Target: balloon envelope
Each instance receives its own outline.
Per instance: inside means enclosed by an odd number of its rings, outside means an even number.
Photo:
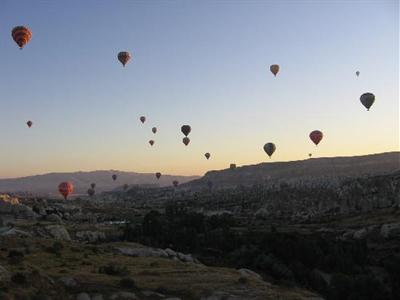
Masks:
[[[93,188],[89,188],[87,192],[87,194],[91,197],[95,194],[95,190]]]
[[[140,119],[140,120],[143,124],[144,122],[145,124],[146,118],[145,116],[141,116]]]
[[[122,64],[125,68],[125,66],[129,61],[131,58],[131,57],[130,53],[126,51],[123,51],[118,53],[118,59]]]
[[[155,175],[158,180],[161,176],[161,173],[159,172],[158,171]]]
[[[150,140],[149,143],[152,147],[153,146],[155,142],[153,141],[155,140]]]
[[[32,33],[29,28],[28,28],[24,26],[16,26],[18,27],[14,27],[12,31],[12,37],[13,39],[21,49],[28,43],[32,36]]]
[[[191,127],[188,125],[183,125],[181,128],[181,132],[186,136],[188,136],[191,131]]]
[[[154,128],[153,126],[152,131],[154,134],[157,132],[157,128],[155,127]]]
[[[205,152],[204,156],[206,157],[207,161],[210,157],[211,156],[210,153],[207,152],[206,154]]]
[[[236,169],[236,164],[232,163],[230,165],[230,169],[232,170]]]
[[[360,96],[360,100],[363,105],[364,106],[366,107],[368,111],[373,104],[375,100],[375,95],[372,93],[365,93]]]
[[[117,175],[115,174],[114,175],[113,173],[112,178],[114,181],[117,179]]]
[[[95,183],[92,183],[91,186],[92,189],[95,189],[96,185]]]
[[[275,64],[274,64],[270,66],[270,70],[274,75],[275,77],[278,73],[280,68],[279,65]]]
[[[361,74],[360,73],[359,71],[356,71],[356,75],[357,77]]]
[[[190,139],[188,137],[184,137],[183,140],[182,140],[186,147],[190,142]]]
[[[174,187],[177,187],[179,184],[180,183],[176,180],[174,180],[173,183]]]
[[[31,121],[29,121],[26,123],[29,128],[31,128],[31,127],[33,124],[33,122]]]
[[[263,148],[264,150],[271,159],[272,154],[275,152],[276,148],[276,147],[274,143],[266,143]]]
[[[73,184],[69,182],[63,182],[59,184],[58,189],[60,193],[64,198],[66,200],[69,194],[73,192]]]
[[[312,131],[309,135],[310,138],[315,145],[318,145],[322,139],[323,138],[323,134],[322,132],[318,130],[313,130],[315,131]]]

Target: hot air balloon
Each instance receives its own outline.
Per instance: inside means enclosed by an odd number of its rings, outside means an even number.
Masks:
[[[157,179],[160,179],[161,175],[160,171],[159,173],[158,171],[155,175]]]
[[[87,194],[91,197],[94,196],[95,192],[96,191],[92,188],[90,188],[87,190]]]
[[[69,182],[63,182],[59,184],[58,189],[60,193],[64,198],[66,200],[69,194],[73,192],[73,184]]]
[[[26,121],[28,122],[26,123],[29,128],[31,128],[31,127],[33,124],[33,122],[29,120],[30,121]]]
[[[205,152],[204,156],[206,157],[207,161],[210,157],[211,156],[210,153],[207,152],[206,154]]]
[[[264,150],[271,159],[272,154],[275,152],[276,148],[276,147],[274,143],[266,143],[263,148]]]
[[[188,137],[184,137],[183,139],[183,143],[185,144],[186,147],[190,142],[190,139]]]
[[[145,116],[141,116],[140,119],[140,120],[143,124],[144,122],[145,124],[146,118]]]
[[[360,96],[360,99],[361,103],[367,108],[368,112],[370,108],[373,104],[375,100],[375,95],[372,93],[365,93]]]
[[[179,185],[179,182],[176,180],[173,181],[173,186],[176,187]]]
[[[322,139],[323,138],[323,134],[322,132],[318,130],[313,130],[315,131],[312,131],[309,135],[310,138],[315,145],[318,145]]]
[[[95,189],[96,185],[95,183],[92,183],[91,186],[92,189]]]
[[[153,126],[152,131],[155,135],[157,131],[157,129],[158,128],[154,127]]]
[[[188,125],[183,125],[181,128],[181,132],[187,137],[190,133],[191,131],[191,127]]]
[[[114,175],[113,173],[112,178],[114,181],[117,179],[117,175],[115,174]]]
[[[124,184],[123,186],[123,190],[126,191],[128,189],[129,185],[128,184]]]
[[[29,28],[28,28],[24,26],[16,26],[18,27],[14,27],[12,31],[12,36],[13,40],[17,43],[21,50],[28,42],[31,39],[32,33]]]
[[[122,64],[125,68],[125,66],[129,61],[131,58],[131,57],[130,53],[126,51],[123,51],[118,53],[118,59]]]
[[[356,75],[357,77],[361,74],[360,73],[359,71],[356,71]]]
[[[308,155],[310,159],[312,157],[312,153],[310,153]]]
[[[153,141],[155,140],[150,140],[149,143],[152,147],[153,146],[155,142]]]
[[[237,169],[236,168],[236,164],[232,163],[230,165],[230,169],[233,170]]]
[[[275,78],[277,74],[278,73],[280,68],[279,65],[275,64],[274,64],[270,66],[270,71],[274,74]]]

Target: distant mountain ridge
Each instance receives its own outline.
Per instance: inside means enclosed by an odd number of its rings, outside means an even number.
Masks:
[[[125,172],[113,170],[100,170],[102,171],[58,173],[52,173],[18,178],[4,179],[0,179],[0,192],[28,192],[33,194],[54,195],[58,194],[57,188],[60,182],[69,181],[73,183],[74,187],[74,194],[82,194],[86,193],[91,183],[96,183],[96,192],[111,191],[126,184],[133,185],[158,185],[161,187],[172,185],[172,181],[177,180],[182,183],[199,178],[199,176],[186,176],[162,175],[158,181],[153,173],[147,173]],[[112,176],[114,173],[118,176],[117,180],[113,181]]]
[[[210,182],[214,188],[228,188],[242,185],[265,184],[277,182],[281,181],[297,183],[302,182],[312,182],[330,180],[340,177],[346,177],[351,178],[369,175],[377,175],[388,174],[400,170],[400,151],[383,153],[348,157],[314,158],[296,161],[282,162],[269,162],[239,167],[234,170],[228,169],[207,172],[203,177],[184,184],[185,187],[191,189],[206,188]]]

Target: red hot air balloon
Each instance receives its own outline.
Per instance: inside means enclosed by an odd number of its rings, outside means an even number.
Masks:
[[[73,184],[69,182],[63,182],[59,184],[58,189],[60,193],[64,198],[66,200],[69,194],[73,192]]]
[[[188,125],[183,125],[181,128],[181,132],[187,137],[191,131],[191,127]]]
[[[182,140],[186,147],[190,142],[190,139],[188,137],[184,137],[183,140]]]
[[[91,197],[93,197],[95,193],[95,190],[93,188],[89,188],[87,192],[87,194]]]
[[[173,181],[173,186],[176,187],[179,185],[179,182],[176,180]]]
[[[114,175],[113,173],[112,178],[114,181],[117,179],[117,175],[115,174]]]
[[[123,51],[118,53],[118,59],[122,64],[125,68],[125,66],[129,61],[131,58],[131,57],[130,53],[126,51]]]
[[[33,124],[33,122],[29,120],[27,123],[26,123],[29,128],[31,128],[31,127]]]
[[[207,152],[206,154],[205,152],[204,156],[206,157],[207,161],[210,157],[211,156],[210,153]]]
[[[145,124],[146,118],[145,116],[141,116],[140,119],[140,120],[143,124],[144,122]]]
[[[152,147],[153,146],[155,142],[153,141],[155,140],[150,140],[149,143]]]
[[[315,131],[312,131],[309,135],[310,138],[315,145],[318,145],[322,139],[323,138],[323,134],[322,132],[318,130],[313,130]]]
[[[17,43],[21,50],[27,43],[28,43],[32,36],[32,33],[29,28],[28,28],[24,26],[16,26],[18,27],[14,27],[12,31],[12,36],[13,40]]]
[[[155,175],[157,179],[160,179],[161,175],[160,171],[159,173],[158,171]]]
[[[152,131],[155,135],[157,131],[157,129],[158,128],[154,127],[153,126]]]

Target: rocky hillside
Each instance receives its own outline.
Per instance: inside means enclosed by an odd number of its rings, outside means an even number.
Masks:
[[[400,170],[400,152],[385,153],[361,156],[348,157],[316,158],[296,161],[284,162],[270,162],[247,166],[239,167],[233,170],[229,169],[207,172],[205,176],[184,185],[187,188],[193,189],[200,188],[208,188],[211,184],[213,188],[221,188],[234,187],[242,185],[265,184],[276,183],[282,181],[289,183],[311,182],[309,183],[332,181],[338,178],[351,178],[369,175],[379,175],[391,173]]]
[[[57,188],[60,182],[65,181],[70,181],[74,184],[75,194],[85,194],[91,183],[96,183],[96,192],[110,191],[119,187],[125,184],[134,185],[144,185],[167,186],[172,185],[172,180],[177,180],[182,183],[198,178],[195,176],[183,176],[163,175],[158,181],[154,174],[146,173],[125,172],[110,170],[108,171],[78,172],[66,173],[52,173],[41,175],[10,179],[0,179],[0,192],[28,192],[34,194],[58,195]],[[114,182],[111,177],[114,173],[119,177]]]

